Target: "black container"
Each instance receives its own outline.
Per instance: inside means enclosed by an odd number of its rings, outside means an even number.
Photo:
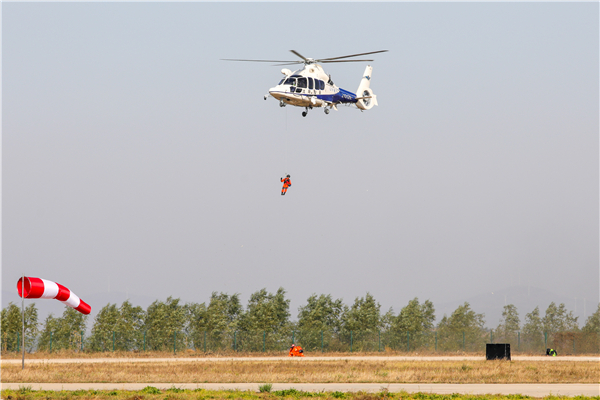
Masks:
[[[510,348],[510,344],[497,344],[486,344],[486,360],[493,360],[502,359],[511,360]]]

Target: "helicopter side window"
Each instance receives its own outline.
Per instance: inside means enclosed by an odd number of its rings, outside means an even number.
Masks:
[[[313,89],[314,87],[313,82],[313,78],[310,77],[306,79],[308,79],[308,89]]]
[[[289,78],[285,81],[285,85],[297,86],[296,85],[296,79],[294,78]]]
[[[315,86],[316,86],[318,90],[324,90],[324,86],[325,86],[324,82],[321,80],[316,80],[315,82]]]
[[[298,85],[296,85],[300,88],[307,88],[307,78],[303,77],[299,78],[298,79]]]

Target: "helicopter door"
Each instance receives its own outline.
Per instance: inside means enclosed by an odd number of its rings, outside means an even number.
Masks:
[[[307,83],[307,78],[305,77],[300,77],[299,79],[298,77],[297,84],[296,93],[306,93],[307,91],[308,84]]]
[[[295,92],[296,80],[295,78],[287,78],[284,84],[285,85],[290,85],[290,92]]]

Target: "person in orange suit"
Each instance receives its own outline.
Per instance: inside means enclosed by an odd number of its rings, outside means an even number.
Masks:
[[[289,356],[292,357],[296,356],[300,357],[304,357],[304,355],[302,347],[292,344],[289,351]]]
[[[280,181],[283,182],[283,186],[282,188],[281,195],[285,195],[288,189],[291,185],[290,175],[289,174],[285,177],[287,178],[280,178]]]

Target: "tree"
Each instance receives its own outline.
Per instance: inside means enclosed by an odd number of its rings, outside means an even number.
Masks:
[[[3,308],[1,312],[1,325],[2,329],[1,340],[1,350],[16,351],[21,348],[22,339],[21,339],[23,324],[23,316],[20,307],[10,302],[7,308]],[[30,303],[25,309],[25,348],[31,352],[36,341],[39,332],[38,319],[38,312],[35,303]]]
[[[243,309],[238,294],[229,295],[225,293],[212,292],[209,304],[203,317],[198,321],[199,327],[205,330],[210,331],[229,332],[237,330],[240,318],[243,313]]]
[[[432,302],[428,300],[420,304],[418,298],[414,298],[401,310],[397,317],[393,318],[391,322],[389,343],[394,347],[402,346],[406,343],[409,347],[416,348],[422,346],[428,343],[429,335],[434,328],[435,314],[435,310]]]
[[[93,351],[107,351],[113,349],[113,337],[119,316],[119,312],[115,304],[108,304],[101,309],[95,318],[92,330],[91,335],[88,339],[88,346]]]
[[[596,353],[600,352],[600,303],[597,309],[587,320],[582,330],[583,335],[581,344],[582,350]]]
[[[342,318],[342,329],[339,336],[341,341],[351,346],[352,350],[365,351],[373,351],[377,350],[377,337],[382,327],[382,321],[380,313],[380,305],[368,291],[364,298],[356,298],[354,304],[350,307],[345,306]],[[345,350],[341,348],[337,350]]]
[[[508,304],[510,305],[505,305],[502,313],[502,317],[498,326],[495,333],[498,341],[507,342],[514,341],[519,330],[520,326],[520,321],[517,310],[516,306],[512,304]]]
[[[78,351],[82,348],[83,334],[85,329],[88,316],[81,313],[66,305],[62,317],[56,318],[51,314],[46,318],[43,330],[39,342],[39,348],[49,350],[51,341],[53,350],[64,349],[70,349]]]
[[[344,310],[344,305],[341,299],[333,300],[331,295],[320,295],[312,294],[307,300],[307,304],[299,308],[298,321],[298,329],[302,331],[329,331],[335,333],[339,333],[342,324],[341,317]]]
[[[269,293],[265,288],[251,294],[246,311],[240,318],[239,327],[241,335],[234,336],[234,345],[236,349],[243,349],[249,351],[260,351],[264,348],[265,349],[281,350],[288,347],[293,335],[289,318],[290,317],[289,306],[290,301],[285,298],[285,289],[279,288],[275,294]]]
[[[577,320],[579,318],[574,316],[572,311],[567,311],[563,302],[557,307],[553,301],[548,307],[542,322],[544,331],[550,335],[559,332],[574,331],[578,330],[578,325]]]
[[[143,348],[144,333],[143,332],[145,316],[145,311],[139,306],[133,306],[127,299],[119,309],[119,318],[115,327],[116,333],[116,347],[123,350],[130,351],[135,349],[142,350]]]
[[[290,300],[285,299],[285,289],[279,288],[275,294],[268,293],[266,289],[262,289],[252,294],[249,300],[246,312],[242,315],[240,323],[240,328],[246,332],[253,331],[265,331],[269,333],[278,333],[289,327],[289,316],[290,318],[289,306]]]
[[[600,335],[600,304],[599,304],[597,309],[594,314],[588,317],[582,331],[586,333],[595,333]]]
[[[332,349],[335,347],[334,342],[339,346],[337,338],[341,330],[342,323],[341,319],[344,309],[344,305],[341,299],[333,300],[332,295],[319,295],[313,294],[307,300],[307,304],[299,308],[297,328],[298,332],[296,342],[307,349],[320,349],[322,345]]]
[[[524,346],[530,350],[538,351],[542,348],[544,343],[543,330],[543,325],[540,316],[539,306],[535,306],[537,307],[530,313],[526,314],[525,323],[522,330]]]
[[[102,309],[96,316],[91,336],[88,340],[89,346],[93,351],[106,351],[114,349],[127,351],[143,348],[143,333],[144,311],[140,306],[133,307],[129,301],[125,301],[118,310],[115,304],[109,304]]]
[[[188,323],[186,330],[196,348],[203,347],[206,339],[208,348],[226,349],[231,342],[231,337],[238,327],[243,310],[238,294],[230,295],[223,293],[213,292],[210,299],[209,305],[193,303],[187,305]]]
[[[186,311],[185,307],[179,304],[180,299],[175,299],[168,297],[165,302],[155,301],[149,306],[145,315],[143,328],[146,332],[146,338],[147,348],[153,350],[171,350],[175,344],[173,340],[177,340],[176,346],[180,348],[184,345],[183,335],[181,334],[185,326],[186,315]]]
[[[446,350],[452,350],[467,349],[467,345],[471,349],[479,349],[485,343],[483,326],[485,322],[483,314],[478,314],[471,310],[469,302],[466,302],[454,311],[449,318],[444,315],[437,328],[439,340],[441,347]]]
[[[58,331],[59,323],[59,318],[54,317],[51,312],[46,318],[43,324],[43,328],[40,335],[38,346],[38,350],[52,351],[58,349],[54,340],[54,332]]]
[[[354,303],[350,308],[346,307],[342,316],[343,327],[344,331],[378,331],[381,326],[380,305],[368,291],[364,298],[357,297]]]

